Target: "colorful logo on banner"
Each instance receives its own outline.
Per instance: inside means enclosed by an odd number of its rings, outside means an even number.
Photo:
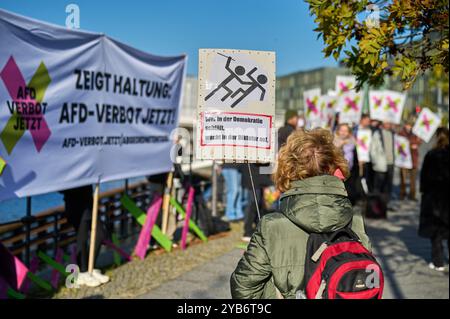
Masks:
[[[308,129],[319,127],[323,127],[323,114],[324,116],[323,109],[324,109],[323,102],[324,101],[320,88],[316,88],[312,89],[303,91],[303,99],[305,119],[305,127]]]
[[[342,76],[338,75],[340,76],[336,76],[336,80],[335,89],[337,93],[338,97],[345,93],[349,92],[355,89],[356,79],[354,76]]]
[[[433,123],[433,119],[429,119],[426,114],[424,114],[420,122],[420,125],[425,128],[425,129],[427,132],[430,131],[430,127]]]
[[[358,102],[359,104],[360,97],[361,96],[357,95],[353,97],[345,96],[344,100],[345,102],[343,111],[346,112],[354,111],[357,112],[359,111]]]
[[[47,68],[42,61],[27,85],[22,73],[12,55],[0,73],[0,76],[10,96],[11,100],[6,102],[11,114],[11,116],[0,134],[0,139],[4,145],[9,155],[25,133],[25,131],[29,130],[38,153],[50,137],[51,133],[44,116],[46,109],[46,105],[43,101],[45,93],[51,81]]]
[[[408,139],[404,137],[399,135],[395,135],[394,137],[395,153],[395,164],[397,167],[411,169],[412,167],[412,159],[410,149],[410,145]]]
[[[380,118],[377,119],[396,124],[400,124],[401,122],[402,115],[405,104],[406,98],[406,93],[396,92],[397,91],[384,90],[383,93],[383,103],[382,101],[383,106],[380,112]]]
[[[412,132],[427,143],[429,142],[437,129],[441,123],[441,117],[427,108],[423,108],[417,119],[416,123],[414,125]]]
[[[364,136],[360,138],[357,138],[357,142],[358,148],[359,146],[362,150],[367,151],[368,151],[368,137],[366,136]]]
[[[317,106],[318,102],[318,98],[319,97],[315,96],[312,98],[306,98],[307,116],[309,116],[311,112],[315,115],[317,115],[319,114],[319,110]]]
[[[320,101],[321,109],[321,116],[323,124],[321,125],[324,127],[332,127],[334,118],[334,114],[337,101],[334,97],[327,95],[323,95],[325,96],[321,96],[321,103]]]
[[[399,142],[398,141],[396,145],[397,149],[397,153],[404,159],[406,159],[408,155],[406,151],[406,145],[403,143]]]
[[[374,109],[377,110],[381,107],[382,103],[382,97],[378,96],[372,96],[373,106],[374,104]]]
[[[386,111],[392,110],[393,111],[396,113],[399,111],[399,105],[401,101],[401,99],[399,98],[394,99],[389,96],[386,96],[386,103],[384,109]]]
[[[337,102],[338,101],[334,98],[331,98],[330,101],[327,102],[327,123],[328,127],[332,127],[334,123],[333,124],[335,117],[335,110]]]
[[[6,162],[4,161],[2,157],[0,157],[0,175],[2,175],[3,171],[6,166]]]
[[[373,90],[369,90],[369,103],[370,115],[371,119],[377,120],[384,121],[385,117],[385,112],[383,107],[384,99],[384,91]]]
[[[356,142],[356,148],[359,162],[370,162],[370,153],[371,137],[372,137],[370,129],[366,129],[362,128],[358,129],[357,133]]]
[[[344,93],[350,91],[352,88],[353,83],[351,82],[343,82],[343,81],[338,83],[340,92]]]

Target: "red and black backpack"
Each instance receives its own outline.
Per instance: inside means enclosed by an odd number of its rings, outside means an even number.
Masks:
[[[384,286],[384,279],[382,269],[373,254],[364,247],[356,234],[350,228],[345,228],[329,234],[321,234],[313,233],[309,235],[307,246],[305,266],[305,275],[302,287],[307,299],[381,299]]]

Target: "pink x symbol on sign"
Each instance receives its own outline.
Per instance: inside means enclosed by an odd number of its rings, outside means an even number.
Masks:
[[[0,73],[0,76],[12,100],[7,102],[11,114],[10,118],[0,134],[0,138],[9,154],[11,153],[15,146],[24,134],[26,130],[30,131],[37,151],[39,152],[50,137],[51,132],[44,117],[46,109],[42,102],[47,88],[51,81],[47,68],[42,61],[27,86],[24,78],[12,55]],[[36,94],[28,94],[31,91]]]

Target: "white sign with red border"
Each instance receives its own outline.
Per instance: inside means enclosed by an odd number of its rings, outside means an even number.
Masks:
[[[199,49],[198,113],[196,128],[196,158],[242,162],[273,162],[275,151],[274,125],[275,107],[275,52],[223,49]]]

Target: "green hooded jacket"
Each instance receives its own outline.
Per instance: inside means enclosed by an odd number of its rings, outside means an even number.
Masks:
[[[295,298],[295,293],[300,288],[304,275],[304,268],[307,242],[309,233],[326,233],[335,231],[351,224],[351,228],[359,237],[365,247],[371,251],[370,241],[365,231],[363,217],[358,213],[354,213],[343,182],[336,177],[328,175],[323,175],[293,182],[291,188],[281,196],[280,213],[273,213],[265,215],[261,220],[244,254],[231,277],[230,283],[232,297],[242,299],[267,298]]]

